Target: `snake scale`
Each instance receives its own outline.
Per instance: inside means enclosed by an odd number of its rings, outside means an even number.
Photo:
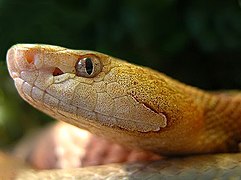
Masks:
[[[50,45],[28,44],[17,44],[10,48],[7,54],[7,61],[9,72],[21,97],[34,107],[55,118],[86,130],[100,137],[106,138],[112,142],[116,142],[129,148],[144,150],[167,156],[165,160],[137,163],[108,165],[68,170],[55,170],[35,171],[30,169],[22,171],[22,177],[50,177],[54,178],[65,177],[94,177],[98,179],[110,178],[131,178],[154,179],[163,178],[196,179],[200,178],[207,179],[240,179],[241,173],[241,156],[240,152],[241,132],[241,95],[238,91],[216,92],[210,92],[186,85],[152,69],[135,65],[119,59],[100,53],[92,51],[74,50]],[[213,153],[217,155],[204,155]]]

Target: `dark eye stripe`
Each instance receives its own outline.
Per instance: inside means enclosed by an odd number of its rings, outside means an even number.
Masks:
[[[85,63],[86,69],[86,71],[90,76],[93,71],[93,64],[91,59],[90,58],[86,58]]]

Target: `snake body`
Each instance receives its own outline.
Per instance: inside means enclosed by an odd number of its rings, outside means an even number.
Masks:
[[[227,92],[209,92],[186,85],[152,69],[135,65],[119,59],[100,53],[92,51],[75,50],[49,45],[19,44],[10,48],[7,55],[7,62],[10,74],[21,97],[36,108],[57,119],[87,130],[92,133],[131,148],[145,150],[168,156],[177,155],[187,155],[211,153],[230,153],[239,152],[241,139],[241,93],[233,91]],[[240,154],[230,155],[221,156],[232,160],[233,168],[228,165],[227,169],[236,169],[232,176],[239,177],[241,172],[241,159]],[[206,170],[216,173],[214,166],[205,161]],[[165,173],[164,162],[161,166],[154,166],[155,171]],[[184,160],[179,164],[184,167],[192,161]],[[188,173],[182,167],[180,173]],[[198,175],[193,170],[192,176]],[[194,161],[198,161],[199,157],[195,157]]]

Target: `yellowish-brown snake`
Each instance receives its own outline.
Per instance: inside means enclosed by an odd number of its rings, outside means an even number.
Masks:
[[[228,92],[209,92],[185,85],[163,74],[148,68],[131,64],[124,61],[98,52],[79,50],[72,50],[56,46],[32,44],[19,44],[10,48],[7,55],[7,63],[10,74],[21,97],[36,108],[57,119],[87,130],[97,135],[131,148],[141,149],[169,156],[178,155],[192,155],[212,153],[229,153],[231,154],[206,155],[165,160],[156,162],[130,165],[134,169],[144,169],[151,178],[174,176],[196,178],[201,177],[205,178],[232,177],[238,179],[241,175],[241,159],[239,143],[241,142],[241,93],[232,91]],[[126,176],[132,176],[126,165],[115,165],[118,170],[122,169]],[[145,176],[140,173],[135,173],[141,177]]]

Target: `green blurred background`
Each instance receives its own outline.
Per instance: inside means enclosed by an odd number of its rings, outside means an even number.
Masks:
[[[222,1],[218,0],[181,0],[140,0],[136,1],[130,0],[70,0],[66,1],[48,0],[35,1],[27,0],[0,0],[0,124],[0,147],[5,147],[11,145],[31,129],[49,122],[49,118],[35,110],[18,97],[13,86],[13,82],[9,79],[5,61],[6,50],[15,43],[41,43],[52,44],[77,49],[86,49],[95,50],[133,62],[151,67],[189,84],[197,86],[201,88],[213,90],[218,89],[241,89],[241,11],[240,2],[235,0]]]

